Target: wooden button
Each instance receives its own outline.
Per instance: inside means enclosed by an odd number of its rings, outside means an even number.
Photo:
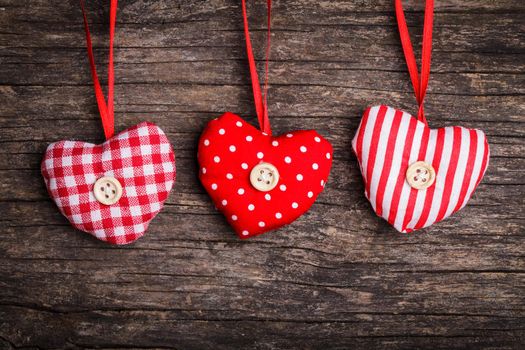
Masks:
[[[116,178],[110,177],[102,177],[97,180],[94,185],[93,190],[94,195],[98,202],[105,205],[111,205],[117,203],[121,197],[123,192],[122,187],[120,183]]]
[[[416,189],[421,190],[425,189],[429,187],[434,183],[436,175],[432,165],[422,161],[418,161],[409,166],[406,173],[406,177],[407,181],[411,187]]]
[[[250,174],[250,181],[253,187],[260,191],[265,192],[269,191],[276,187],[278,183],[279,179],[279,173],[276,167],[269,163],[260,163],[253,168]]]

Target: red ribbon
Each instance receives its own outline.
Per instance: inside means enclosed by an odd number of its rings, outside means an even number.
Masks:
[[[430,71],[432,40],[433,14],[434,4],[433,0],[427,0],[425,7],[423,35],[421,67],[421,80],[419,80],[418,70],[403,10],[401,0],[395,0],[395,9],[400,36],[405,58],[417,101],[419,105],[418,120],[427,123],[424,113],[423,106],[429,79]]]
[[[271,10],[271,0],[267,0],[267,43],[266,50],[265,73],[265,79],[264,92],[262,95],[254,57],[250,37],[246,7],[246,1],[242,0],[242,7],[247,54],[249,63],[252,86],[256,110],[260,128],[266,134],[271,135],[271,131],[268,113],[267,100],[268,80],[269,62],[270,44]]]
[[[89,27],[83,0],[80,0],[80,3],[83,15],[84,26],[86,37],[86,43],[92,78],[99,111],[106,139],[108,139],[112,137],[114,133],[114,84],[113,49],[115,27],[117,8],[117,0],[111,0],[110,9],[110,30],[109,53],[108,76],[108,91],[107,104],[97,75]]]

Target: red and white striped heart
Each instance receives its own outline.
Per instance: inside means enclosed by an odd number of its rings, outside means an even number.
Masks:
[[[368,108],[364,114],[357,132],[352,142],[353,149],[358,159],[365,186],[365,194],[377,215],[383,217],[400,232],[409,232],[429,226],[446,218],[466,205],[483,176],[488,166],[489,146],[483,131],[454,126],[437,129],[431,129],[408,113],[383,105]],[[418,183],[421,179],[418,174],[410,172],[414,165],[421,164],[430,171],[429,178],[423,178],[422,182],[429,180],[427,184]]]
[[[290,223],[307,211],[322,191],[329,175],[332,162],[332,148],[329,142],[313,130],[303,130],[276,137],[269,136],[247,123],[238,116],[231,113],[226,113],[220,117],[209,122],[199,141],[198,161],[200,165],[200,179],[216,206],[225,216],[240,238],[248,238]]]
[[[143,122],[120,133],[100,145],[74,141],[61,141],[49,145],[41,164],[41,170],[49,193],[61,212],[75,228],[91,234],[100,240],[113,244],[125,244],[133,242],[144,234],[150,222],[162,208],[175,180],[175,156],[168,139],[161,129],[152,123]]]

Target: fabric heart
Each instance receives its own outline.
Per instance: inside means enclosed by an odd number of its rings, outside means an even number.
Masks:
[[[61,141],[49,145],[41,165],[41,170],[49,193],[63,215],[78,229],[89,233],[101,240],[114,244],[126,244],[134,241],[144,234],[150,222],[161,209],[174,183],[175,177],[175,156],[168,139],[161,129],[152,123],[143,122],[122,132],[100,145],[74,141]],[[105,177],[116,179],[121,188],[121,196],[115,204],[107,205],[97,200],[94,185],[96,181]]]
[[[198,159],[200,166],[200,179],[216,206],[225,216],[240,238],[246,238],[275,229],[292,222],[308,210],[324,187],[329,174],[332,162],[332,146],[314,130],[298,131],[276,137],[272,137],[260,131],[232,113],[226,113],[208,124],[199,141]],[[266,173],[264,169],[253,178],[251,174],[254,167],[269,164],[272,174]],[[278,181],[272,184],[276,187],[267,191],[256,189],[271,185],[272,176],[278,176]],[[260,180],[262,187],[257,184]]]
[[[368,108],[365,112],[357,132],[352,142],[352,146],[359,162],[365,185],[365,194],[377,214],[385,219],[399,231],[408,232],[429,226],[444,219],[464,207],[482,178],[488,166],[489,147],[483,131],[454,126],[433,130],[407,113],[387,106],[382,105]],[[411,165],[419,161],[431,165],[435,173],[435,182],[426,189],[417,189],[410,185],[406,178],[407,171]]]

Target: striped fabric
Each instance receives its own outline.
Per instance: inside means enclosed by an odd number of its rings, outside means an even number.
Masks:
[[[489,147],[483,131],[454,126],[433,130],[407,113],[387,106],[382,105],[368,108],[364,114],[357,132],[352,142],[353,149],[358,159],[365,186],[365,194],[377,215],[385,219],[399,231],[408,232],[429,226],[444,219],[464,207],[482,178],[488,166]],[[416,190],[409,185],[405,178],[407,168],[416,161],[423,161],[432,165],[436,173],[435,184],[424,190]]]

